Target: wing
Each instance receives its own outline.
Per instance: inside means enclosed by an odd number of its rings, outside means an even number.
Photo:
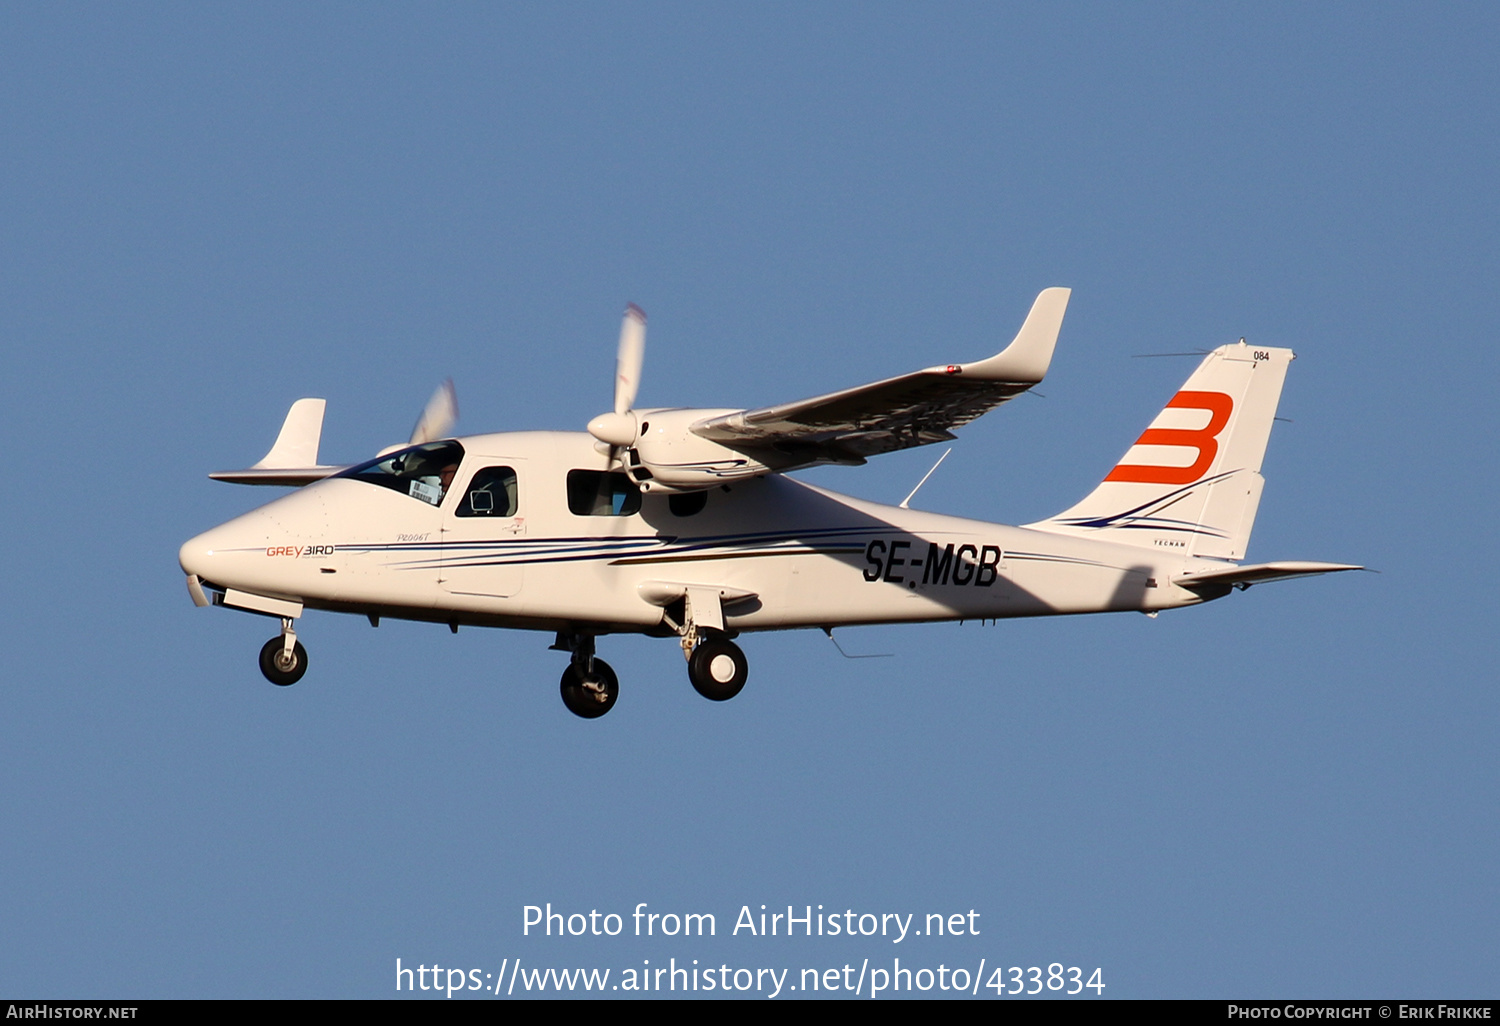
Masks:
[[[977,363],[940,366],[805,400],[717,416],[692,424],[692,433],[736,449],[772,449],[802,465],[824,462],[861,464],[869,456],[954,438],[951,432],[1042,381],[1048,368],[1070,294],[1069,288],[1048,288],[1038,295],[1019,333],[1004,351]]]

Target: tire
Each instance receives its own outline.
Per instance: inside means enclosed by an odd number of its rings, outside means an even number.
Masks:
[[[307,653],[300,641],[294,643],[291,667],[280,666],[280,658],[284,649],[284,642],[282,636],[277,636],[268,641],[260,652],[259,663],[261,671],[268,681],[279,686],[289,686],[298,682],[306,672],[308,661]]]
[[[590,719],[601,717],[611,709],[617,700],[619,689],[617,676],[607,662],[596,657],[592,661],[592,682],[585,679],[571,663],[563,673],[560,684],[561,697],[568,710],[581,718]]]
[[[722,638],[710,638],[700,643],[693,651],[689,661],[689,678],[694,688],[704,697],[714,701],[726,701],[736,696],[743,688],[748,676],[748,662],[742,650],[732,642]]]

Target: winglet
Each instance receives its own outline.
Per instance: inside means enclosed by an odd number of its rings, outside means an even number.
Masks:
[[[246,470],[213,472],[209,476],[213,479],[232,483],[278,485],[304,485],[331,475],[341,467],[319,465],[317,458],[326,403],[323,398],[304,398],[294,402],[288,412],[274,445],[262,460]]]
[[[276,441],[271,450],[251,469],[279,469],[316,466],[326,400],[319,398],[303,398],[294,402],[288,412]]]
[[[1038,295],[1022,327],[1009,346],[994,356],[979,362],[932,369],[982,380],[1039,383],[1047,373],[1071,292],[1069,287],[1052,287],[1044,290]]]

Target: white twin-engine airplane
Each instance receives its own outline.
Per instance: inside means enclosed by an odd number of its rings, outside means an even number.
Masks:
[[[1212,351],[1098,487],[1075,506],[1039,523],[1013,527],[911,510],[839,495],[783,475],[819,464],[860,465],[873,455],[951,439],[955,429],[1040,383],[1048,368],[1071,290],[1051,287],[1040,293],[1014,342],[995,356],[975,363],[943,365],[810,399],[757,409],[633,409],[644,353],[645,315],[632,305],[626,311],[619,345],[614,407],[580,433],[530,432],[448,437],[457,414],[450,384],[438,389],[408,442],[351,467],[317,463],[324,399],[297,400],[268,456],[249,469],[209,475],[233,483],[306,486],[186,542],[179,557],[195,605],[216,604],[279,618],[282,631],[260,651],[260,669],[273,684],[293,685],[308,666],[293,623],[307,608],[437,623],[555,631],[554,649],[572,653],[560,687],[566,708],[587,719],[606,714],[618,696],[618,677],[594,651],[597,636],[625,632],[679,638],[694,689],[717,702],[736,696],[747,679],[747,658],[732,639],[748,631],[976,619],[1132,610],[1147,613],[1209,601],[1258,582],[1360,568],[1325,562],[1242,563],[1264,481],[1259,472],[1292,351],[1229,344]]]

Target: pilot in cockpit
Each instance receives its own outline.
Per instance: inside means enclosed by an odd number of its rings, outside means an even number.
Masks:
[[[433,505],[440,505],[452,483],[459,465],[455,462],[448,462],[435,469],[430,463],[419,468],[418,474],[412,481],[410,493]]]

